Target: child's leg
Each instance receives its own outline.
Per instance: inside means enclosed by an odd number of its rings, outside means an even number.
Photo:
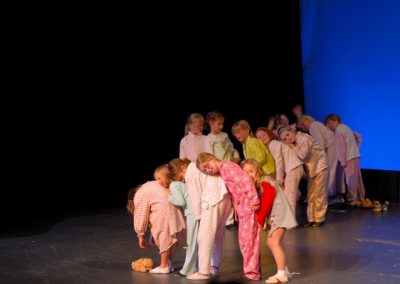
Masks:
[[[160,252],[161,262],[159,267],[162,268],[166,268],[168,265],[168,260],[170,255],[170,251],[172,249],[170,249],[166,251],[165,251],[161,253]]]
[[[252,214],[239,218],[238,238],[239,242],[239,246],[241,253],[243,257],[243,268],[245,277],[252,280],[259,280],[261,276],[260,255],[259,238],[261,229],[258,225],[256,215]]]
[[[286,230],[283,228],[279,228],[274,231],[271,236],[267,238],[267,244],[271,251],[274,257],[277,267],[278,270],[285,270],[286,262],[285,258],[285,254],[281,245],[281,241],[283,237]]]

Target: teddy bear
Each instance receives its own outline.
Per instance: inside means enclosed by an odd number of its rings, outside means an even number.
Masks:
[[[147,272],[153,268],[153,263],[152,259],[146,258],[141,258],[134,261],[131,264],[131,266],[134,271],[143,272]]]

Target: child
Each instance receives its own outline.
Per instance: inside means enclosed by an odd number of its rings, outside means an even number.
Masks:
[[[249,175],[240,168],[240,166],[231,161],[219,160],[213,155],[209,153],[199,153],[196,164],[199,170],[208,175],[220,175],[224,182],[228,191],[233,195],[233,203],[238,220],[239,247],[243,257],[243,262],[244,276],[251,280],[259,280],[261,276],[259,240],[261,229],[257,224],[257,215],[255,212],[259,206],[259,198],[254,183]]]
[[[257,160],[263,168],[266,173],[274,177],[275,177],[275,166],[273,158],[270,152],[266,146],[262,142],[255,138],[253,136],[250,126],[248,122],[244,120],[241,120],[233,124],[232,129],[233,134],[243,146],[243,153],[245,158],[253,158]]]
[[[173,180],[170,185],[171,196],[169,198],[169,202],[176,206],[180,207],[184,210],[184,214],[186,218],[186,222],[187,230],[186,235],[187,245],[185,261],[180,273],[181,274],[186,276],[192,274],[196,271],[198,262],[198,254],[197,237],[199,225],[199,220],[196,220],[194,215],[184,179],[187,167],[190,163],[189,159],[182,160],[178,158],[172,160],[168,163],[168,167],[171,179]]]
[[[154,171],[154,178],[159,184],[165,188],[169,188],[170,183],[171,183],[168,166],[167,164],[164,164],[160,166]]]
[[[278,183],[283,190],[286,197],[294,212],[296,212],[296,204],[300,195],[299,188],[299,184],[304,173],[303,162],[298,157],[293,149],[287,145],[276,140],[277,138],[274,133],[274,132],[265,127],[259,127],[256,131],[256,136],[262,143],[268,147],[275,160],[276,170],[276,179]]]
[[[202,115],[198,113],[194,113],[189,115],[185,128],[185,136],[181,139],[180,143],[180,147],[179,158],[184,159],[186,158],[193,162],[195,162],[198,154],[202,152],[207,152],[211,153],[211,149],[210,145],[206,136],[202,134],[204,126],[204,119]]]
[[[282,126],[278,132],[281,141],[294,149],[298,157],[304,162],[308,179],[307,182],[307,216],[308,222],[303,226],[308,227],[318,227],[324,224],[327,207],[327,196],[328,174],[328,166],[326,160],[326,153],[316,141],[308,134],[297,132],[288,126]]]
[[[261,202],[257,220],[259,226],[262,227],[267,217],[269,217],[268,221],[270,228],[268,233],[267,244],[274,256],[277,267],[277,273],[266,280],[266,283],[272,283],[287,282],[288,280],[289,271],[286,265],[285,254],[280,243],[287,229],[291,229],[297,225],[294,212],[292,208],[289,204],[278,183],[264,173],[263,169],[255,159],[247,159],[241,162],[242,169],[247,172],[252,178],[261,195]]]
[[[234,148],[232,143],[227,133],[222,131],[224,124],[224,118],[222,114],[218,111],[214,111],[207,114],[206,121],[210,128],[210,132],[207,136],[210,143],[211,149],[211,153],[215,156],[220,160],[225,160],[232,161],[236,163],[240,163],[240,157],[235,156],[237,152]]]
[[[316,142],[326,151],[329,174],[328,185],[328,201],[333,202],[337,199],[340,203],[340,198],[336,199],[342,194],[345,193],[345,187],[343,179],[343,174],[340,168],[338,159],[337,148],[337,144],[335,139],[335,135],[333,131],[319,121],[315,121],[313,117],[306,115],[302,115],[298,120],[298,126],[302,131],[307,132],[311,135]]]
[[[206,121],[210,128],[210,132],[207,136],[210,143],[212,153],[217,159],[221,160],[225,160],[232,161],[236,163],[240,163],[240,157],[238,151],[235,150],[231,141],[227,133],[222,131],[224,124],[224,118],[222,114],[218,111],[214,111],[207,114]],[[232,209],[230,214],[225,225],[229,228],[234,225],[234,211],[232,206]]]
[[[197,241],[198,245],[199,267],[198,272],[186,277],[191,280],[205,280],[210,278],[210,275],[219,276],[219,268],[222,260],[223,244],[223,239],[226,221],[231,210],[232,204],[231,196],[227,190],[223,180],[220,176],[211,176],[200,172],[195,163],[190,163],[185,174],[185,180],[194,211],[195,215],[201,220],[199,227]]]
[[[339,160],[342,167],[344,168],[346,185],[348,190],[347,195],[347,204],[351,206],[360,205],[365,205],[365,190],[362,178],[360,166],[360,152],[353,132],[347,125],[343,124],[339,116],[335,114],[331,114],[326,117],[324,122],[327,127],[334,131],[337,142]]]
[[[133,213],[134,229],[137,234],[140,248],[146,248],[146,243],[144,238],[148,225],[150,225],[150,229],[156,245],[159,249],[161,259],[160,266],[148,271],[151,273],[170,273],[172,269],[173,250],[176,243],[182,239],[185,226],[185,222],[181,211],[167,201],[170,195],[169,189],[162,186],[156,181],[149,181],[142,185],[136,192],[133,198],[133,204],[128,199],[129,212]],[[155,173],[159,173],[160,168],[157,168]],[[161,168],[165,168],[165,164]]]

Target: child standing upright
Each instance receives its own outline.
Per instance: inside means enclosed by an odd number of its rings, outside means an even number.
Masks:
[[[188,159],[193,162],[195,162],[198,154],[202,152],[207,152],[211,153],[211,149],[210,144],[207,138],[207,136],[203,135],[204,123],[205,123],[204,119],[202,115],[198,113],[191,113],[188,118],[185,127],[185,136],[181,139],[180,143],[180,147],[179,158],[182,159]]]
[[[326,117],[324,122],[326,126],[336,133],[335,137],[337,142],[339,162],[344,169],[345,175],[345,179],[348,191],[346,197],[348,205],[353,206],[357,204],[362,205],[365,201],[365,190],[362,178],[360,166],[360,154],[358,145],[354,133],[347,125],[343,124],[341,118],[335,114],[331,114]]]
[[[269,176],[265,174],[262,168],[255,159],[250,158],[242,161],[241,166],[252,178],[261,195],[261,200],[257,221],[259,226],[262,227],[267,217],[268,217],[269,228],[267,240],[267,245],[270,249],[274,257],[277,267],[277,273],[266,280],[265,283],[276,283],[287,282],[290,274],[286,264],[286,259],[284,251],[281,245],[281,242],[287,229],[291,229],[297,225],[294,212],[287,200],[278,183]]]
[[[240,157],[237,156],[238,151],[235,151],[233,144],[230,139],[227,133],[222,131],[224,124],[224,118],[222,114],[218,111],[214,111],[208,113],[206,117],[206,122],[210,128],[210,132],[207,136],[211,147],[211,153],[215,156],[220,160],[225,160],[232,161],[236,163],[240,163]]]
[[[254,183],[249,175],[240,168],[240,166],[233,162],[224,160],[219,160],[213,155],[209,153],[199,153],[197,160],[197,166],[200,171],[208,175],[220,175],[224,182],[228,191],[233,195],[233,203],[238,220],[238,233],[239,247],[243,257],[243,262],[244,276],[251,280],[259,280],[261,276],[259,238],[261,229],[257,224],[257,215],[255,212],[259,207],[259,198]]]

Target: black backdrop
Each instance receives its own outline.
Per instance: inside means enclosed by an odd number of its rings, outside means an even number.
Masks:
[[[4,203],[1,214],[6,226],[17,227],[45,218],[88,209],[123,207],[128,189],[151,178],[155,167],[177,156],[187,116],[193,112],[206,113],[213,110],[220,110],[226,116],[225,131],[229,133],[232,123],[240,119],[247,119],[254,128],[266,124],[269,116],[279,112],[289,113],[294,104],[303,102],[298,1],[287,0],[253,5],[232,2],[202,5],[183,3],[156,4],[148,1],[138,1],[127,10],[123,7],[99,14],[90,21],[59,23],[53,27],[50,23],[26,27],[27,33],[35,32],[35,47],[29,55],[24,55],[24,61],[45,67],[46,72],[38,74],[36,69],[28,70],[27,83],[41,92],[27,99],[14,101],[15,112],[9,123],[10,160],[7,173],[10,184],[4,188]],[[42,98],[41,93],[51,95]],[[231,135],[236,147],[240,147]],[[57,37],[48,37],[55,33]]]

